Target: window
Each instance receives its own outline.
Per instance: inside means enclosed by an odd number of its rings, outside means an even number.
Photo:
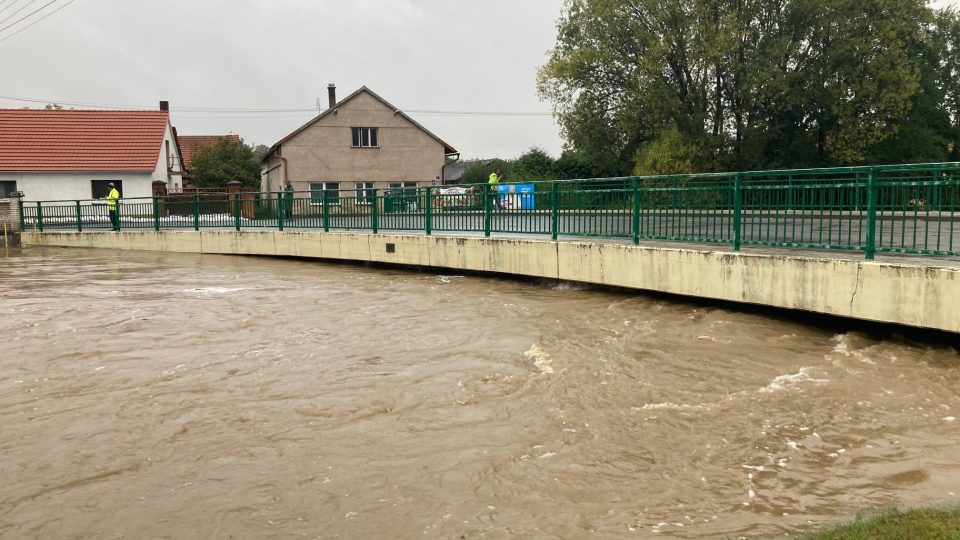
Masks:
[[[312,182],[309,184],[311,204],[319,205],[323,203],[323,193],[326,192],[329,204],[340,204],[340,182]]]
[[[121,197],[123,196],[122,180],[91,180],[92,194],[92,198],[97,199],[105,199],[109,193],[109,184],[113,182]]]
[[[358,182],[355,184],[356,190],[356,198],[357,204],[371,204],[375,201],[376,195],[373,182]]]
[[[378,140],[378,128],[354,127],[352,130],[352,147],[379,147]]]
[[[4,199],[8,198],[11,192],[17,191],[17,185],[16,181],[0,181],[0,199]]]
[[[387,197],[392,200],[395,205],[407,211],[415,211],[417,208],[417,202],[418,198],[417,189],[418,183],[414,181],[406,181],[404,182],[392,182],[389,184],[390,188],[385,195],[385,201]]]
[[[414,181],[406,181],[404,182],[391,182],[389,185],[391,191],[399,192],[403,192],[405,196],[414,196],[416,193],[416,188],[418,187],[418,183]]]
[[[416,188],[418,185],[418,183],[414,181],[407,181],[405,182],[394,182],[390,183],[390,188],[395,189],[403,187],[406,188]]]

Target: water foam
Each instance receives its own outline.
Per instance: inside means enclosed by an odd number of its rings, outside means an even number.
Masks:
[[[553,284],[551,287],[553,290],[560,291],[581,291],[586,290],[590,287],[584,284],[572,282],[565,281],[561,281]]]
[[[759,390],[760,393],[770,393],[792,389],[797,389],[801,383],[825,384],[831,381],[828,379],[817,379],[810,376],[808,372],[811,368],[805,367],[794,374],[786,374],[777,376],[766,386]]]
[[[525,357],[533,360],[534,364],[541,373],[548,374],[554,373],[554,371],[549,353],[545,352],[538,344],[533,343],[529,349],[524,354]]]
[[[836,353],[849,358],[853,358],[861,362],[872,365],[876,365],[876,361],[866,356],[862,351],[856,350],[851,350],[849,341],[848,334],[838,334],[833,336],[830,340],[836,343],[832,350],[833,353]]]
[[[639,407],[631,407],[632,410],[640,411],[641,410],[676,410],[680,411],[695,410],[703,410],[707,407],[701,405],[681,404],[669,402],[662,402],[660,403],[647,403]]]
[[[178,292],[191,294],[203,297],[217,296],[224,295],[247,290],[252,290],[252,288],[236,287],[237,288],[225,287],[202,287],[204,288],[185,289]]]

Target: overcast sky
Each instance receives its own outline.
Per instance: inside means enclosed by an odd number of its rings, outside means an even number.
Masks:
[[[42,100],[37,104],[0,98],[0,107],[40,106],[48,102],[155,108],[160,99],[170,100],[174,124],[182,135],[239,134],[250,144],[272,144],[316,115],[316,98],[325,108],[327,83],[336,83],[340,99],[365,84],[462,152],[464,157],[514,157],[536,145],[557,156],[563,146],[548,103],[539,101],[535,86],[536,72],[555,42],[556,26],[564,0],[0,0],[0,96]],[[439,114],[435,112],[527,113],[523,115],[486,115]],[[257,113],[249,109],[293,109],[298,111]],[[951,5],[957,0],[937,0],[934,5]]]
[[[536,71],[555,42],[556,26],[564,0],[21,0],[0,0],[0,22],[23,9],[0,26],[0,96],[56,102],[156,109],[158,100],[170,100],[173,123],[182,135],[237,133],[249,143],[270,145],[315,116],[317,97],[325,109],[328,83],[335,83],[341,99],[364,84],[462,152],[464,157],[514,157],[536,145],[557,156],[562,145],[549,103],[539,101],[535,87]],[[454,115],[415,111],[547,113],[519,115]],[[1,107],[44,106],[0,98]],[[293,112],[256,113],[237,109],[300,109]],[[7,30],[3,28],[49,3],[47,7]],[[187,108],[229,109],[233,112],[191,111]]]

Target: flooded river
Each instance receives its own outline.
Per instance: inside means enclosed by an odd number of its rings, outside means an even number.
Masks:
[[[884,506],[960,502],[960,357],[952,346],[805,324],[782,314],[747,313],[659,297],[562,285],[271,259],[34,248],[0,254],[0,538],[721,538],[794,532]]]

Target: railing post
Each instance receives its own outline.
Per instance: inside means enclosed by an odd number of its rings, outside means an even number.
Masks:
[[[242,215],[241,198],[240,193],[234,193],[233,199],[234,201],[235,227],[236,231],[240,232],[241,228],[241,213]]]
[[[160,204],[158,196],[154,196],[152,200],[153,206],[154,229],[158,232],[160,231]]]
[[[325,188],[322,192],[322,214],[323,226],[324,232],[329,232],[330,228],[330,218],[329,199],[328,192]]]
[[[36,210],[37,208],[36,214],[37,222],[35,226],[40,232],[44,231],[43,221],[42,204],[39,200],[37,203]]]
[[[425,234],[430,235],[432,231],[432,210],[431,187],[427,186],[425,189]]]
[[[195,231],[199,231],[199,195],[195,194],[193,198],[193,202],[194,226]]]
[[[738,252],[741,248],[741,230],[742,190],[742,179],[740,174],[736,174],[734,178],[733,203],[733,250]]]
[[[551,185],[551,237],[555,242],[558,238],[559,232],[559,181],[553,181]]]
[[[373,193],[371,207],[371,229],[373,234],[377,234],[379,227],[379,200],[377,190],[375,187],[372,192]]]
[[[866,260],[873,260],[875,256],[875,247],[877,200],[878,196],[877,189],[877,175],[876,168],[871,168],[869,173],[867,194],[868,200],[867,215],[867,227],[865,253]]]
[[[639,178],[633,177],[631,182],[632,184],[632,208],[631,219],[632,240],[634,245],[639,245],[640,233],[640,221],[641,205],[639,183]]]
[[[81,205],[79,199],[76,203],[77,228],[78,232],[82,232],[82,218]]]
[[[496,186],[492,186],[488,184],[485,190],[484,203],[484,236],[489,237],[491,233],[491,219],[492,207],[493,189],[496,189]]]
[[[788,176],[788,182],[787,205],[787,209],[795,209],[796,194],[794,189],[793,176],[792,174]]]
[[[277,219],[278,227],[278,231],[282,231],[284,230],[285,198],[283,192],[277,192],[277,212],[278,214]]]
[[[23,202],[21,197],[18,201],[19,212],[20,224],[20,231],[26,231],[26,224],[25,219]]]

